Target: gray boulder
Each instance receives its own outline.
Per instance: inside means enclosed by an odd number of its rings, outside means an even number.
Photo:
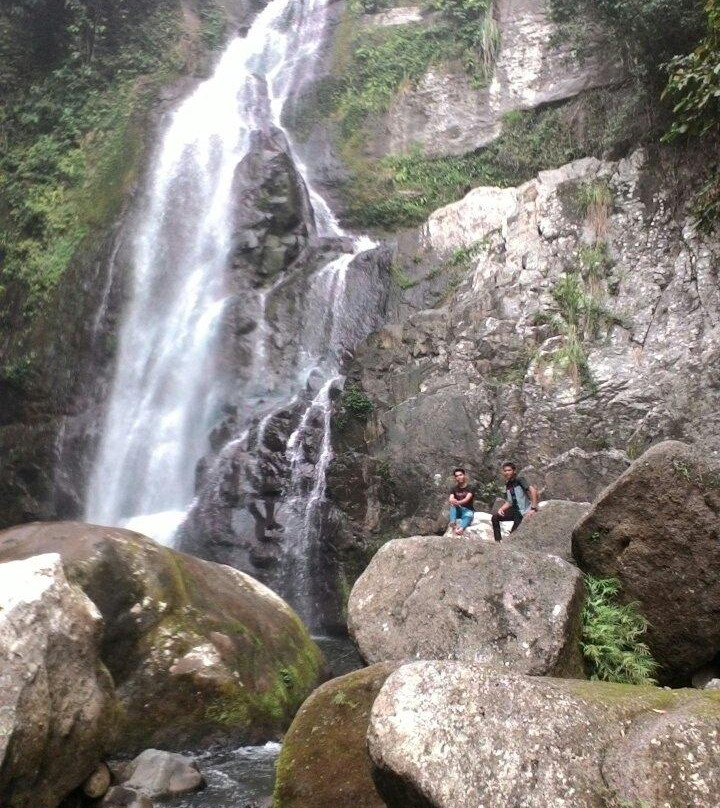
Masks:
[[[481,806],[521,806],[525,808],[611,808],[622,805],[715,808],[720,787],[720,752],[716,741],[720,727],[720,702],[702,691],[669,691],[657,688],[534,677],[498,672],[480,665],[431,661],[407,664],[388,678],[373,706],[367,738],[378,787],[389,808],[477,808]]]
[[[205,783],[195,761],[180,754],[153,749],[144,751],[130,763],[127,770],[125,786],[147,794],[152,799],[170,798],[199,790]]]
[[[145,794],[132,788],[124,786],[115,786],[109,790],[100,804],[99,808],[153,808],[153,801]]]
[[[536,675],[581,676],[583,668],[579,647],[580,615],[584,593],[581,573],[556,556],[494,544],[471,538],[414,537],[392,541],[382,547],[354,586],[348,604],[348,629],[367,663],[403,659],[445,659],[494,663]]]
[[[102,623],[98,610],[80,590],[67,582],[59,555],[49,554],[0,565],[0,804],[6,808],[51,808],[93,772],[107,743],[115,704],[110,677],[100,661],[99,652]]]
[[[584,503],[556,500],[545,503],[538,513],[529,518],[525,518],[510,540],[515,548],[535,550],[556,555],[571,563],[575,563],[572,553],[572,533],[575,526],[589,511],[591,507],[590,503]]]
[[[85,781],[82,786],[82,790],[85,795],[92,799],[98,799],[105,795],[109,789],[112,781],[112,776],[108,765],[103,762],[98,765],[95,770]]]
[[[614,484],[607,488],[588,515],[576,528],[573,535],[573,552],[581,568],[594,575],[618,577],[627,600],[637,601],[649,624],[647,643],[662,669],[661,676],[664,681],[687,684],[695,671],[713,660],[720,650],[720,579],[717,574],[720,564],[720,466],[704,463],[696,449],[680,442],[668,441],[655,446],[642,455]]]

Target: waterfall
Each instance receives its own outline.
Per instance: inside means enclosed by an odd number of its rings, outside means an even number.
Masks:
[[[117,366],[86,497],[86,520],[102,524],[128,526],[171,545],[196,496],[196,465],[209,451],[209,435],[229,400],[240,414],[234,436],[220,454],[220,460],[240,448],[251,454],[261,447],[268,424],[277,412],[295,406],[297,423],[286,448],[290,477],[285,493],[294,537],[283,549],[284,580],[297,597],[307,576],[317,505],[324,497],[325,474],[330,456],[330,393],[341,382],[340,357],[376,324],[372,314],[347,301],[347,270],[356,254],[376,246],[367,239],[356,239],[352,251],[332,258],[308,277],[296,359],[281,373],[271,368],[275,347],[267,307],[288,280],[283,275],[255,293],[257,320],[246,380],[234,388],[220,378],[221,333],[229,299],[227,269],[233,246],[233,180],[236,170],[251,149],[254,133],[282,130],[281,117],[285,104],[310,76],[323,38],[329,0],[271,0],[244,36],[231,40],[212,75],[176,108],[161,139],[142,203],[133,241],[131,286],[119,336]],[[307,173],[288,136],[288,150],[306,185],[318,238],[347,239],[325,199],[309,183]],[[323,434],[318,462],[310,470],[301,458],[309,427],[319,423]],[[313,376],[316,394],[307,398],[307,384]]]

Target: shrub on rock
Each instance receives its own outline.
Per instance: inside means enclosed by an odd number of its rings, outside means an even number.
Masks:
[[[501,673],[480,665],[432,661],[407,664],[389,677],[372,706],[368,743],[378,787],[389,808],[476,808],[481,805],[494,806],[609,808],[621,806],[686,806],[716,808],[720,787],[720,753],[717,740],[720,723],[720,698],[706,691],[665,689]]]
[[[573,535],[573,552],[581,568],[595,576],[618,578],[626,601],[636,601],[648,622],[647,644],[659,665],[661,681],[686,684],[695,671],[711,661],[720,651],[720,512],[720,467],[707,463],[693,447],[670,440],[657,445],[646,452],[612,485],[605,490],[590,512],[577,526]]]
[[[250,577],[234,569],[178,553],[131,531],[73,523],[42,523],[14,528],[0,533],[0,561],[52,551],[61,555],[68,579],[78,584],[96,605],[106,624],[100,655],[113,676],[122,711],[118,719],[114,751],[137,751],[154,746],[176,749],[214,740],[253,742],[275,737],[288,726],[293,714],[318,681],[322,656],[297,616],[279,597]]]
[[[49,554],[0,565],[0,804],[6,808],[52,808],[95,770],[106,743],[116,705],[109,674],[100,661],[98,650],[101,627],[100,615],[90,600],[76,587],[68,584],[59,555]]]
[[[580,617],[584,593],[582,577],[577,568],[550,554],[515,549],[511,543],[497,545],[470,538],[415,537],[391,541],[382,547],[353,588],[348,605],[348,626],[363,658],[370,663],[386,660],[419,659],[453,659],[477,662],[490,662],[537,675],[584,676],[580,647]]]

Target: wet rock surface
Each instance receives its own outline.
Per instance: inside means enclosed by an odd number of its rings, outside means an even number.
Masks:
[[[392,541],[382,547],[353,588],[348,605],[348,627],[363,657],[369,663],[385,660],[416,659],[447,659],[489,663],[536,675],[583,676],[579,645],[580,615],[584,594],[582,578],[578,570],[555,556],[467,538],[414,537]]]
[[[501,674],[478,665],[447,662],[417,662],[403,667],[388,678],[373,706],[367,741],[378,787],[389,808],[473,808],[479,805],[515,804],[533,808],[609,808],[621,804],[711,807],[715,805],[720,775],[717,739],[720,728],[720,701],[697,691],[681,691]]]
[[[371,764],[366,751],[366,737],[372,705],[385,680],[399,665],[386,662],[334,679],[318,688],[301,708],[286,736],[279,760],[274,799],[274,808],[384,808],[385,804],[373,784]]]
[[[720,651],[720,584],[716,572],[720,563],[720,465],[709,462],[695,447],[669,440],[646,451],[613,485],[606,490],[573,533],[573,551],[581,567],[594,575],[616,577],[621,581],[623,595],[627,600],[636,601],[649,623],[647,642],[661,669],[661,677],[667,681],[689,684],[692,673],[713,660]]]
[[[0,533],[0,562],[48,552],[60,553],[68,579],[79,585],[101,613],[106,626],[99,654],[112,675],[122,708],[113,741],[115,750],[136,751],[155,745],[177,750],[213,740],[242,741],[274,738],[288,725],[295,710],[318,681],[322,657],[294,612],[275,594],[242,572],[206,562],[169,550],[134,532],[75,523],[51,523],[26,525]]]
[[[124,786],[142,792],[152,799],[168,799],[198,790],[203,786],[204,780],[194,760],[179,754],[149,748],[143,752],[130,763],[125,771]]]
[[[0,737],[0,803],[8,808],[34,808],[57,805],[62,798],[92,773],[109,741],[116,704],[110,676],[101,662],[99,652],[102,622],[97,609],[81,590],[67,581],[59,555],[51,553],[0,564],[0,714],[2,718]]]

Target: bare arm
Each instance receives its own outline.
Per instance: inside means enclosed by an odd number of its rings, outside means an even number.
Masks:
[[[462,506],[464,506],[472,500],[472,495],[473,494],[469,493],[460,500],[456,500],[457,505]]]

